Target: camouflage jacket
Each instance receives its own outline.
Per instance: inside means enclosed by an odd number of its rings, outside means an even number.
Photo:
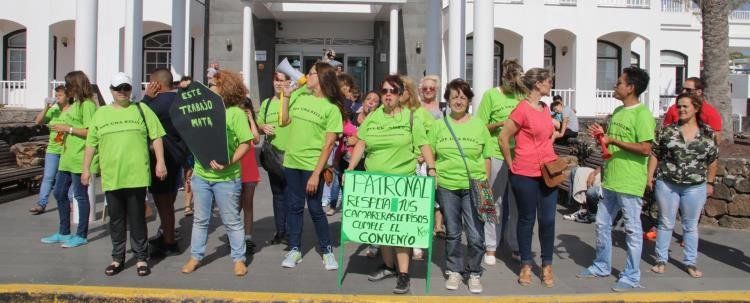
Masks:
[[[679,184],[696,184],[705,182],[707,177],[707,169],[710,164],[718,158],[718,149],[713,140],[713,131],[709,126],[701,124],[697,135],[695,139],[689,142],[685,142],[680,131],[680,125],[676,123],[669,126],[663,127],[657,136],[656,142],[652,143],[652,151],[658,160],[656,178],[661,180],[668,181]]]

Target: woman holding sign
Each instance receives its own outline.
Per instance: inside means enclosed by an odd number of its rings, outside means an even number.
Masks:
[[[491,167],[491,158],[497,149],[497,145],[481,119],[469,115],[467,110],[474,95],[468,83],[461,79],[454,79],[447,85],[444,96],[450,109],[450,116],[444,116],[442,123],[436,122],[427,136],[436,155],[435,165],[438,175],[437,199],[442,207],[446,229],[446,260],[447,266],[445,287],[449,290],[457,290],[462,280],[468,276],[467,285],[471,293],[477,294],[483,292],[480,280],[482,272],[481,264],[484,252],[484,232],[483,223],[487,215],[481,214],[475,205],[477,197],[472,197],[470,184],[471,180],[486,181]],[[461,236],[464,226],[466,230],[467,237],[468,261],[464,262],[464,253],[461,244]]]
[[[333,253],[327,217],[321,205],[323,183],[319,181],[339,133],[343,130],[344,109],[339,100],[340,93],[336,80],[336,71],[329,63],[318,62],[308,72],[306,85],[290,95],[285,94],[282,101],[281,126],[287,128],[286,132],[304,139],[291,144],[286,144],[283,164],[287,185],[285,193],[290,250],[280,265],[285,268],[293,268],[302,261],[301,240],[304,207],[306,202],[317,234],[319,247],[323,254],[324,268],[328,270],[338,270],[338,264]]]
[[[215,160],[210,161],[210,167],[204,167],[199,161],[195,161],[194,174],[191,182],[194,195],[194,211],[191,244],[191,256],[188,262],[182,267],[182,272],[188,274],[196,270],[205,255],[209,221],[212,211],[213,200],[215,200],[230,243],[231,250],[230,254],[234,263],[234,275],[243,276],[248,272],[245,263],[246,251],[243,220],[240,214],[241,174],[240,161],[251,146],[250,142],[253,138],[246,113],[238,106],[245,100],[248,90],[244,85],[241,76],[237,73],[225,70],[219,70],[209,81],[209,86],[213,92],[221,96],[226,108],[226,122],[227,152],[230,162],[222,165]]]
[[[348,170],[354,169],[359,163],[366,150],[365,166],[367,171],[411,176],[415,175],[415,168],[417,164],[417,158],[414,151],[419,149],[427,164],[427,173],[431,176],[435,176],[435,164],[422,119],[420,115],[416,115],[399,101],[400,97],[404,94],[404,83],[398,75],[390,75],[385,77],[381,85],[382,106],[367,117],[358,130],[359,140],[354,148]],[[368,276],[368,281],[378,281],[398,275],[397,284],[393,291],[397,294],[403,294],[408,292],[410,287],[409,266],[411,249],[407,247],[396,247],[380,246],[384,263],[380,268]],[[394,248],[396,257],[394,258]]]

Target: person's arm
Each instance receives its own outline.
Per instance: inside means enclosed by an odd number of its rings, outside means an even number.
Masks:
[[[492,163],[490,158],[486,158],[485,161],[486,177],[488,181],[491,179],[491,175]]]
[[[510,149],[510,138],[516,135],[519,130],[519,128],[515,121],[507,119],[503,127],[499,137],[499,144],[505,161],[509,168],[512,166],[512,155]]]
[[[248,118],[249,123],[251,132],[253,136],[252,142],[253,144],[254,145],[259,143],[260,135],[258,129],[258,127],[255,121],[252,116],[252,114],[248,112],[247,116]]]
[[[353,149],[351,153],[351,158],[349,162],[349,167],[348,165],[347,170],[352,170],[356,167],[357,167],[362,158],[363,155],[365,150],[366,144],[364,140],[358,140]]]
[[[43,109],[43,110],[38,113],[35,118],[35,124],[40,125],[44,124],[46,121],[45,122],[46,115],[48,111],[53,105],[47,104]]]
[[[425,144],[420,147],[422,157],[424,158],[424,161],[427,165],[428,170],[430,170],[430,168],[435,169],[435,158],[432,149],[429,144]]]
[[[564,134],[567,127],[569,123],[569,117],[565,116],[563,116],[563,119],[560,126],[560,133],[562,133]]]
[[[714,183],[716,179],[716,174],[718,166],[718,160],[714,160],[708,167],[707,186],[707,192],[708,196],[709,196],[713,195],[714,189]]]
[[[222,170],[231,165],[240,161],[245,154],[250,148],[250,143],[249,142],[253,139],[246,141],[239,144],[231,158],[228,164],[226,165],[219,164],[216,160],[211,160],[210,165],[212,169],[217,170]]]
[[[152,144],[156,159],[155,172],[156,177],[160,179],[160,180],[164,180],[168,172],[165,165],[164,156],[164,149],[163,145],[162,136],[153,140]],[[175,173],[177,172],[172,172]]]
[[[86,138],[88,133],[88,129],[86,128],[75,128],[71,126],[68,124],[56,124],[50,127],[54,130],[54,131],[67,133],[71,135],[74,135],[81,138]]]
[[[650,154],[648,162],[647,175],[647,188],[652,191],[653,191],[654,187],[654,175],[656,168],[658,164],[658,160],[654,154]]]
[[[603,134],[604,143],[607,145],[611,144],[616,146],[625,151],[642,156],[649,156],[651,153],[651,140],[646,141],[642,142],[625,142],[611,138],[612,137],[607,136],[602,127],[599,124],[595,123],[589,127],[589,132],[593,134],[600,132]]]
[[[306,188],[306,192],[310,195],[312,195],[316,193],[319,182],[320,175],[326,164],[334,145],[334,144],[338,137],[338,133],[328,132],[327,131],[324,145],[318,160],[312,174],[308,180]]]
[[[90,168],[93,157],[97,149],[93,147],[87,146],[86,145],[84,153],[83,165],[83,169],[80,180],[81,184],[88,187],[89,183],[91,174],[90,173]]]

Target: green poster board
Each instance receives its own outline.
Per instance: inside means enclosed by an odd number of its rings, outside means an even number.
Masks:
[[[344,175],[342,205],[341,233],[340,264],[343,264],[344,243],[348,242],[403,247],[426,248],[428,253],[427,286],[425,290],[429,291],[431,255],[434,222],[435,179],[431,177],[394,175],[356,171],[346,171]],[[342,282],[344,267],[339,266],[339,288]]]

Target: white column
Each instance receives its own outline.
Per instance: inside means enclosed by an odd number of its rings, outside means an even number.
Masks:
[[[465,70],[465,38],[465,26],[464,22],[465,4],[465,0],[449,0],[449,32],[448,36],[449,41],[448,52],[448,77],[447,81],[457,78],[464,78]]]
[[[492,88],[493,74],[493,64],[487,64],[493,62],[494,40],[494,28],[493,24],[494,8],[494,1],[474,1],[473,28],[474,28],[473,43],[473,62],[478,63],[473,65],[472,86],[478,97],[480,96],[487,90]],[[481,98],[474,98],[472,105],[473,109],[478,109]]]
[[[191,75],[191,58],[195,55],[191,53],[192,48],[191,29],[191,0],[184,0],[186,3],[185,7],[184,38],[184,71],[183,75]]]
[[[661,53],[659,45],[654,42],[653,38],[646,41],[646,62],[644,66],[650,77],[648,88],[641,99],[651,110],[653,115],[658,116],[659,114],[660,92],[659,94],[660,86],[660,73]]]
[[[186,0],[171,0],[172,4],[171,53],[171,71],[175,79],[178,79],[185,74],[185,61],[184,59],[186,50],[185,45],[185,39],[186,17],[185,13],[186,9]]]
[[[426,32],[426,39],[424,44],[424,48],[426,61],[426,74],[431,75],[441,75],[441,63],[442,43],[441,39],[442,33],[442,26],[441,1],[427,1]]]
[[[575,52],[575,76],[576,101],[575,108],[580,116],[594,116],[596,111],[596,100],[595,96],[597,67],[596,61],[597,53],[596,55],[597,48],[596,37],[582,32],[576,35]]]
[[[50,65],[51,61],[50,49],[52,48],[50,31],[47,23],[37,24],[31,23],[26,32],[27,37],[26,46],[26,83],[24,100],[14,100],[14,102],[23,103],[22,107],[37,109],[44,107],[45,99],[49,94],[49,83],[51,78]],[[46,16],[46,8],[41,8],[34,13],[40,18]]]
[[[124,72],[132,77],[133,85],[133,89],[132,96],[133,100],[141,100],[141,89],[143,62],[142,58],[143,20],[143,0],[126,0],[125,19],[124,54]]]
[[[81,70],[88,76],[92,83],[96,83],[97,76],[96,72],[97,56],[98,0],[77,0],[76,4],[75,37],[75,58],[74,65],[76,70]]]
[[[522,37],[522,62],[525,71],[531,68],[544,68],[544,34],[535,31],[535,29],[529,28]]]
[[[394,5],[390,7],[389,29],[390,27],[389,38],[389,74],[398,74],[398,43],[399,33],[398,22],[399,10],[398,6]]]
[[[254,33],[252,23],[252,6],[253,0],[242,0],[243,6],[243,32],[242,64],[243,78],[244,82],[250,92],[250,98],[253,100],[259,100],[259,93],[257,77],[257,68],[255,58]]]

